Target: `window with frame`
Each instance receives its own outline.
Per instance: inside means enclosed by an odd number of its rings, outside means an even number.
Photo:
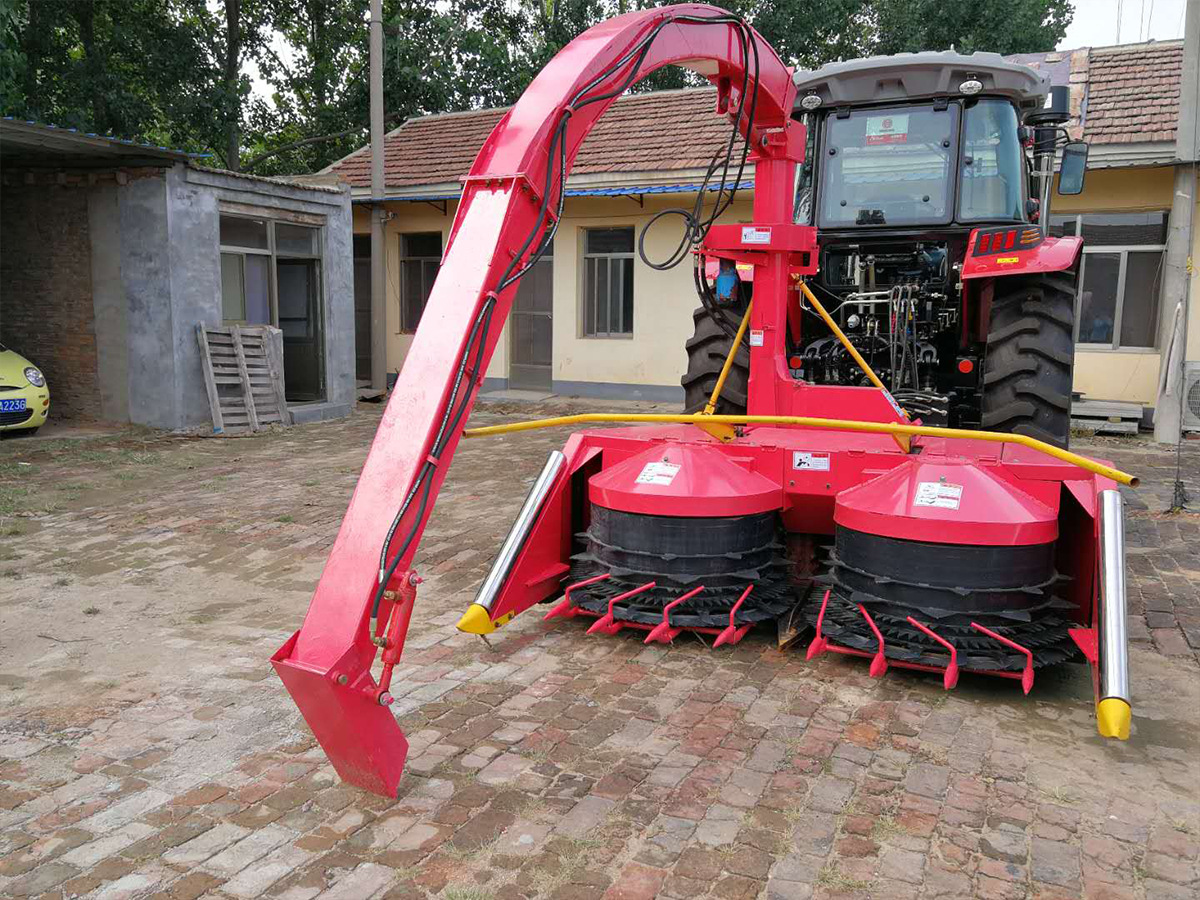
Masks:
[[[442,256],[442,235],[439,231],[407,234],[400,235],[400,333],[415,333],[439,270]]]
[[[269,230],[270,224],[267,220],[221,215],[219,221],[221,251],[220,255],[222,288],[222,319],[227,324],[273,324],[270,279],[271,250]]]
[[[1085,243],[1076,313],[1076,343],[1091,349],[1154,349],[1157,339],[1159,306],[1165,256],[1168,214],[1165,210],[1145,212],[1095,213],[1051,217],[1049,230],[1052,235],[1082,235]]]
[[[634,227],[612,227],[584,229],[584,246],[582,322],[581,333],[583,337],[597,338],[630,337],[633,331],[634,277]]]
[[[222,318],[226,324],[277,326],[282,332],[285,391],[289,401],[315,400],[324,397],[323,311],[321,269],[323,249],[322,230],[319,224],[221,212],[219,218]]]

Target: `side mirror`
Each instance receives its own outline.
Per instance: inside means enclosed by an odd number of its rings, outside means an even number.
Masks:
[[[1089,146],[1086,142],[1071,142],[1064,145],[1059,173],[1058,193],[1062,195],[1076,195],[1081,193],[1083,189]]]

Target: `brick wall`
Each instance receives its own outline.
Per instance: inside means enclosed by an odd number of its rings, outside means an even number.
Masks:
[[[91,261],[88,219],[88,192],[85,185],[55,182],[47,184],[45,178],[27,178],[18,173],[6,173],[0,188],[0,342],[31,360],[45,373],[51,390],[51,419],[94,417],[100,408],[91,278]]]

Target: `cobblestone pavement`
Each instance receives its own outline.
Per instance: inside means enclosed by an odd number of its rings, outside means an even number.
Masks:
[[[300,622],[379,416],[369,407],[350,419],[251,438],[216,440],[142,434],[84,442],[5,442],[0,448],[0,895],[7,897],[334,898],[788,898],[867,896],[878,898],[1195,898],[1200,848],[1200,515],[1165,515],[1175,457],[1141,442],[1080,442],[1144,476],[1146,487],[1128,496],[1135,735],[1127,744],[1104,743],[1094,734],[1089,677],[1081,666],[1043,674],[1027,699],[1010,682],[967,677],[950,693],[931,677],[894,671],[875,681],[853,660],[777,652],[769,635],[751,635],[733,650],[710,651],[694,638],[649,650],[635,636],[587,637],[579,624],[521,616],[485,644],[453,629],[547,451],[566,437],[551,431],[463,443],[417,560],[426,582],[394,690],[412,752],[398,802],[341,786],[266,661]],[[561,400],[533,408],[482,406],[476,423],[570,406]],[[1200,451],[1192,446],[1183,473],[1199,498]]]

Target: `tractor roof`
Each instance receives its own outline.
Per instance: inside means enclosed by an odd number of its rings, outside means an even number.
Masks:
[[[794,78],[797,88],[797,109],[804,96],[815,93],[820,96],[824,107],[861,105],[959,95],[959,84],[973,78],[983,83],[981,94],[1006,97],[1024,108],[1039,106],[1049,91],[1049,78],[1026,66],[1009,62],[997,53],[981,52],[965,55],[951,51],[898,54],[830,63],[812,71],[795,71]]]

